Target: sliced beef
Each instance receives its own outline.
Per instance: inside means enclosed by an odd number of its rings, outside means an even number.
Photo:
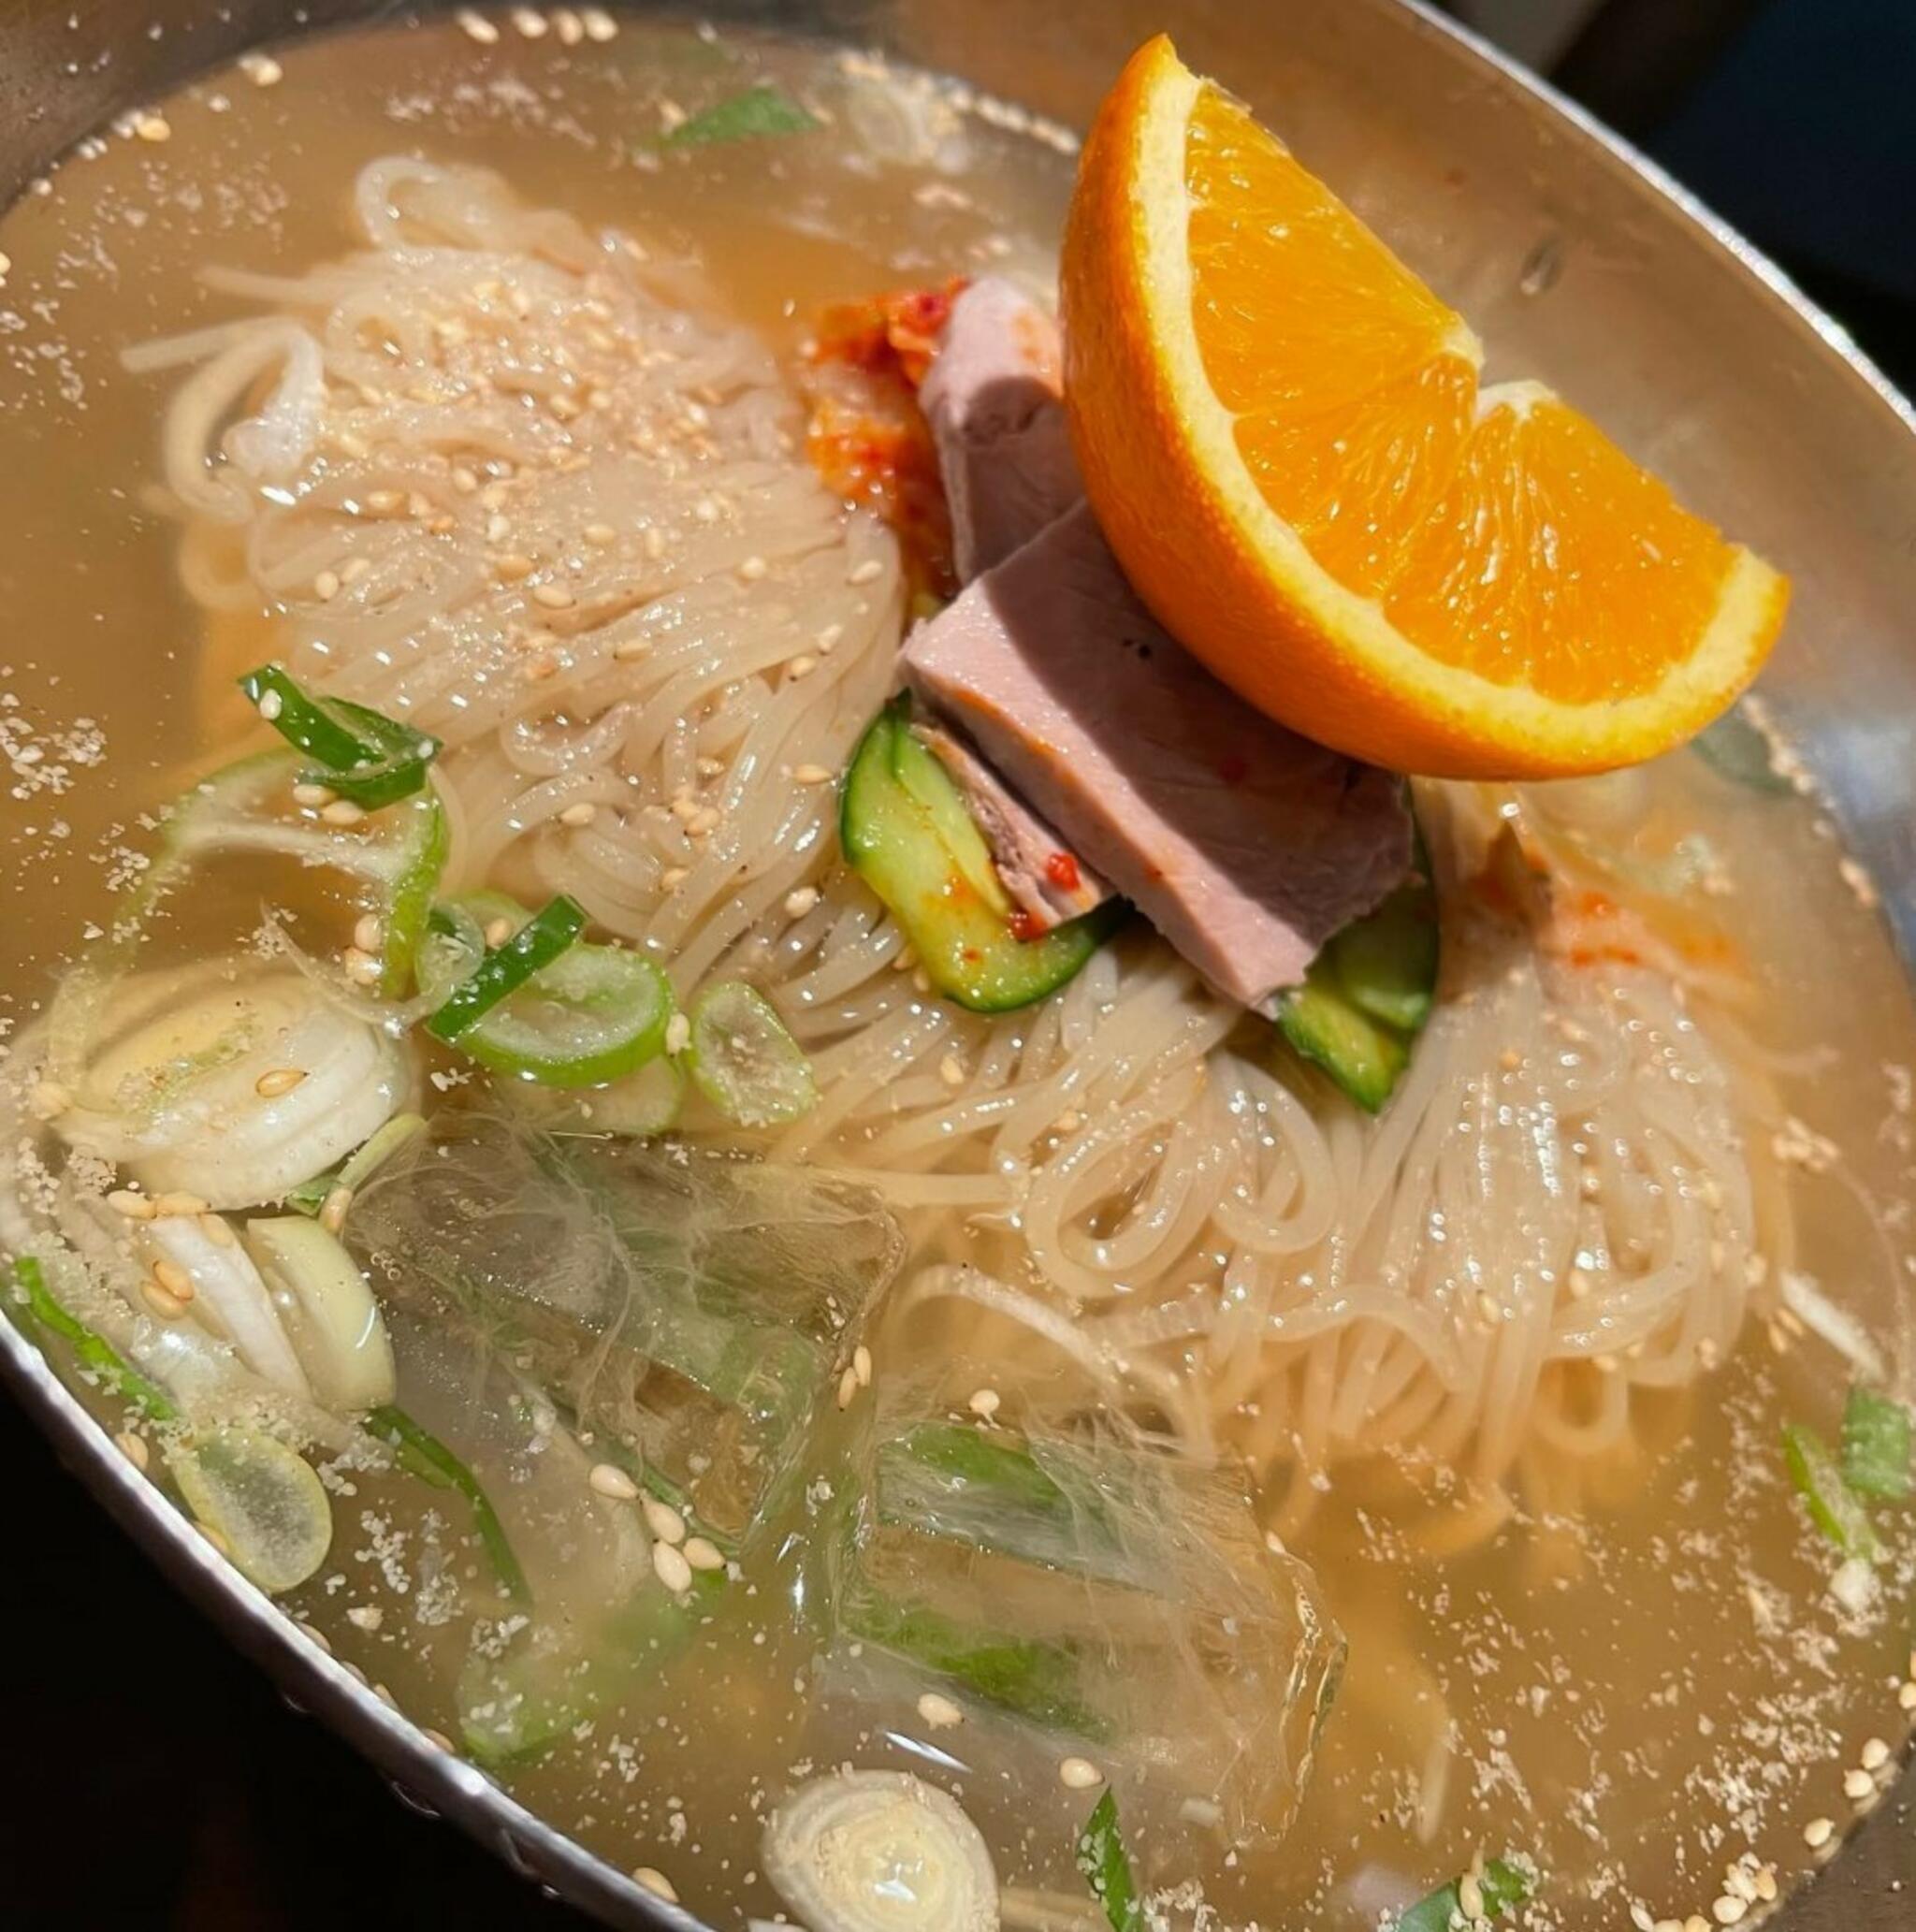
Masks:
[[[1061,358],[1057,327],[1042,310],[1005,281],[988,278],[972,283],[955,298],[918,398],[932,431],[952,524],[957,574],[964,583],[1003,559],[1079,500],[1082,493],[1061,397]]]
[[[1292,734],[1241,701],[1160,629],[1133,592],[1082,503],[980,577],[907,641],[905,677],[933,709],[967,734],[1000,775],[1219,989],[1251,1007],[1300,981],[1311,960],[1333,932],[1372,909],[1409,871],[1412,827],[1395,778]]]
[[[991,849],[994,867],[1009,897],[1023,915],[1023,937],[1034,937],[1093,909],[1113,894],[1109,885],[997,775],[959,731],[943,725],[920,723],[915,729],[958,786],[975,821]]]

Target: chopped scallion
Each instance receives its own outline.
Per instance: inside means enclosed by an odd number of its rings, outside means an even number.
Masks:
[[[475,1530],[501,1583],[515,1601],[529,1605],[532,1599],[531,1589],[489,1498],[469,1467],[445,1445],[397,1406],[388,1404],[370,1410],[364,1420],[369,1432],[393,1448],[404,1468],[436,1486],[456,1489],[470,1505]]]
[[[665,147],[689,147],[801,133],[820,126],[820,122],[807,109],[770,84],[761,83],[716,104],[687,120],[664,138]]]
[[[427,1022],[428,1030],[443,1041],[453,1042],[478,1023],[490,1009],[519,988],[573,945],[588,921],[582,907],[563,893],[547,904],[499,947],[487,952],[472,973],[458,984]]]
[[[441,748],[439,741],[365,706],[341,700],[324,700],[311,695],[279,665],[264,664],[240,678],[240,688],[287,741],[317,762],[315,766],[301,773],[302,779],[323,782],[341,796],[370,811],[418,792],[426,783],[427,769]]]
[[[1145,1923],[1131,1864],[1120,1832],[1114,1794],[1107,1788],[1094,1809],[1077,1845],[1077,1864],[1114,1932],[1141,1932]]]
[[[1912,1425],[1909,1409],[1897,1401],[1857,1386],[1851,1389],[1843,1417],[1841,1436],[1841,1473],[1851,1490],[1882,1500],[1898,1501],[1909,1496],[1911,1486]]]
[[[1879,1555],[1880,1546],[1863,1503],[1848,1486],[1836,1456],[1814,1429],[1793,1423],[1784,1428],[1782,1437],[1786,1466],[1815,1526],[1845,1556],[1872,1561]]]
[[[128,1364],[109,1342],[70,1314],[50,1290],[39,1259],[25,1255],[14,1260],[13,1274],[32,1316],[43,1327],[65,1341],[80,1362],[109,1390],[159,1423],[179,1420],[180,1411],[164,1390]]]

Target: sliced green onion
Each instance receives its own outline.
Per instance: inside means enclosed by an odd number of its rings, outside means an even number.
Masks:
[[[1793,1424],[1784,1427],[1782,1438],[1786,1466],[1815,1526],[1843,1555],[1873,1562],[1880,1553],[1880,1546],[1864,1505],[1846,1483],[1837,1458],[1819,1434],[1806,1426]]]
[[[1144,1921],[1131,1864],[1120,1832],[1114,1794],[1107,1788],[1095,1808],[1077,1844],[1077,1864],[1114,1932],[1142,1932]]]
[[[156,1422],[168,1423],[180,1419],[180,1410],[163,1389],[126,1362],[111,1344],[76,1317],[60,1303],[47,1285],[41,1263],[33,1256],[22,1256],[13,1262],[13,1275],[34,1319],[67,1343],[83,1367],[96,1377],[101,1386]]]
[[[534,974],[559,958],[572,946],[588,922],[584,909],[568,895],[558,895],[497,949],[487,952],[472,972],[459,983],[427,1022],[428,1031],[449,1044],[472,1029],[493,1007],[531,980]]]
[[[459,1049],[497,1073],[558,1088],[597,1088],[625,1078],[661,1053],[675,1007],[670,983],[659,966],[637,953],[617,946],[575,945],[459,1035]]]
[[[284,738],[316,762],[316,767],[301,774],[302,777],[326,784],[341,796],[370,810],[387,806],[418,792],[426,783],[427,768],[442,748],[439,741],[360,705],[312,696],[278,664],[266,664],[248,672],[238,682],[255,705],[271,704],[270,721]]]
[[[302,1183],[284,1197],[284,1205],[310,1216],[317,1216],[335,1189],[343,1188],[350,1192],[364,1184],[378,1168],[428,1126],[424,1116],[408,1111],[393,1116],[340,1164]]]
[[[501,1584],[512,1599],[525,1605],[532,1602],[531,1589],[500,1519],[484,1489],[468,1466],[447,1447],[396,1405],[385,1404],[370,1411],[365,1419],[368,1431],[395,1449],[404,1468],[439,1487],[452,1488],[464,1497],[472,1512],[474,1529]]]
[[[182,1497],[198,1521],[218,1533],[233,1563],[260,1589],[277,1595],[308,1580],[324,1564],[332,1535],[331,1508],[325,1489],[312,1465],[286,1445],[258,1430],[229,1425],[206,1437],[169,1447],[166,1459]]]
[[[1521,1870],[1502,1859],[1490,1859],[1473,1879],[1477,1897],[1470,1902],[1482,1910],[1467,1913],[1464,1907],[1462,1880],[1440,1888],[1411,1907],[1398,1919],[1393,1932],[1449,1932],[1456,1925],[1496,1917],[1520,1905],[1531,1895],[1531,1881]]]
[[[689,118],[663,138],[663,147],[681,147],[727,143],[746,139],[794,134],[811,130],[821,124],[809,111],[768,83],[760,83]]]
[[[1853,1492],[1896,1502],[1910,1495],[1912,1428],[1909,1411],[1903,1403],[1858,1386],[1851,1389],[1841,1427],[1841,1468],[1843,1478]]]
[[[770,1003],[756,990],[739,981],[724,981],[708,988],[692,1008],[687,1063],[693,1083],[728,1118],[747,1126],[766,1126],[795,1119],[816,1104],[820,1094],[809,1061]]]

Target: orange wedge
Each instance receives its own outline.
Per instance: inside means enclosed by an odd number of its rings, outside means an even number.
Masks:
[[[1087,489],[1107,535],[1136,587],[1167,628],[1252,704],[1308,736],[1398,770],[1485,779],[1568,775],[1634,763],[1686,740],[1726,707],[1763,664],[1783,619],[1788,580],[1682,506],[1580,414],[1533,382],[1479,388],[1480,346],[1469,328],[1238,103],[1186,69],[1162,36],[1136,53],[1100,109],[1081,159],[1061,269],[1067,399]]]

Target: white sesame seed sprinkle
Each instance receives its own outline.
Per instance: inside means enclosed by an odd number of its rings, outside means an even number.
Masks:
[[[457,23],[470,38],[482,45],[493,45],[500,39],[499,30],[493,22],[472,9],[462,9],[457,16]]]
[[[806,677],[817,669],[818,660],[813,654],[802,653],[789,660],[786,668],[787,675],[790,679],[796,680]]]
[[[694,1571],[710,1573],[722,1569],[725,1564],[725,1558],[722,1551],[707,1538],[701,1536],[691,1536],[683,1544],[683,1553],[688,1563]]]
[[[515,7],[510,17],[515,29],[523,36],[530,39],[543,38],[548,28],[548,23],[545,18],[535,10],[527,7]]]
[[[1903,1683],[1897,1693],[1898,1706],[1904,1712],[1916,1713],[1916,1678]]]
[[[683,883],[689,875],[689,868],[682,865],[677,865],[665,868],[661,873],[660,882],[662,890],[669,892],[675,890]]]
[[[338,574],[329,568],[317,573],[312,581],[312,591],[321,602],[328,602],[337,596],[341,587]]]
[[[681,1550],[665,1542],[654,1543],[652,1549],[652,1562],[655,1572],[665,1587],[675,1594],[682,1594],[691,1587],[693,1574],[689,1563]]]
[[[383,1624],[384,1613],[381,1607],[375,1605],[351,1605],[345,1612],[346,1620],[356,1628],[367,1633],[376,1633]]]
[[[861,1343],[854,1350],[852,1360],[852,1368],[860,1387],[869,1387],[872,1381],[873,1360],[869,1348]]]
[[[995,1389],[986,1387],[978,1389],[970,1396],[967,1405],[971,1412],[987,1420],[995,1416],[1001,1404],[1001,1397]]]
[[[155,1212],[152,1199],[135,1190],[123,1188],[110,1191],[106,1198],[108,1205],[120,1214],[129,1219],[147,1220],[153,1218]]]
[[[857,565],[849,572],[847,581],[853,586],[862,586],[875,581],[883,574],[883,565],[878,559],[868,559]]]
[[[822,765],[811,763],[804,763],[794,767],[791,774],[794,782],[803,785],[815,785],[828,783],[834,776],[831,770]]]
[[[658,1869],[648,1867],[642,1867],[632,1869],[631,1878],[639,1886],[666,1901],[675,1903],[678,1901],[678,1895],[669,1880]]]
[[[206,1198],[185,1190],[165,1190],[152,1197],[154,1213],[164,1217],[183,1216],[198,1216],[209,1212],[210,1203]]]
[[[154,1315],[163,1321],[176,1321],[185,1315],[185,1304],[168,1293],[165,1287],[154,1279],[148,1277],[141,1280],[139,1286],[142,1299]]]
[[[1803,1836],[1805,1843],[1812,1850],[1821,1850],[1830,1842],[1835,1831],[1834,1821],[1827,1817],[1818,1817],[1808,1822],[1804,1828]]]
[[[1887,1742],[1880,1737],[1873,1736],[1865,1742],[1861,1750],[1859,1762],[1864,1770],[1873,1772],[1882,1767],[1890,1760],[1891,1750]]]
[[[1063,1759],[1058,1767],[1059,1779],[1067,1788],[1074,1790],[1086,1790],[1103,1781],[1102,1775],[1096,1765],[1082,1757],[1072,1756]]]
[[[795,889],[787,894],[783,902],[783,908],[787,916],[795,920],[803,917],[809,913],[819,904],[820,894],[818,889],[809,885]]]
[[[948,1053],[940,1058],[938,1068],[939,1078],[944,1084],[954,1089],[962,1087],[965,1082],[967,1076],[963,1063],[955,1054]]]
[[[1712,1907],[1712,1914],[1720,1925],[1726,1926],[1737,1925],[1747,1914],[1749,1910],[1748,1901],[1730,1894],[1725,1894],[1716,1899]]]
[[[155,112],[140,114],[134,123],[134,131],[139,139],[151,143],[163,143],[170,139],[172,130],[165,116]]]
[[[276,59],[265,53],[256,51],[244,54],[240,57],[239,65],[254,85],[263,88],[276,85],[283,77],[283,68]]]
[[[1459,1878],[1457,1888],[1459,1908],[1466,1919],[1474,1921],[1485,1917],[1485,1899],[1480,1881],[1473,1873],[1466,1872]]]
[[[858,1393],[859,1384],[855,1370],[849,1364],[840,1373],[836,1392],[836,1402],[840,1410],[848,1409]]]
[[[602,1496],[620,1501],[631,1501],[639,1495],[638,1487],[625,1471],[611,1463],[602,1462],[591,1467],[588,1480],[592,1489]]]
[[[1874,1778],[1869,1772],[1858,1767],[1853,1767],[1845,1772],[1842,1786],[1845,1796],[1853,1801],[1869,1798],[1875,1794],[1876,1786]]]
[[[305,1069],[288,1067],[271,1069],[260,1075],[255,1082],[255,1093],[262,1098],[276,1098],[291,1092],[304,1082],[308,1076]]]
[[[562,586],[555,584],[543,584],[536,587],[532,593],[535,602],[545,608],[557,610],[572,607],[575,601],[572,592]]]
[[[379,951],[383,945],[385,936],[383,922],[377,915],[369,913],[360,917],[356,922],[353,937],[355,945],[363,951],[371,953]]]
[[[597,815],[597,806],[593,802],[582,801],[564,807],[559,814],[559,822],[570,827],[581,827],[592,823]]]
[[[321,808],[332,803],[337,795],[330,788],[315,782],[303,781],[293,786],[292,795],[296,804],[311,808]]]
[[[925,1692],[917,1701],[918,1713],[924,1723],[933,1730],[955,1727],[964,1721],[964,1713],[961,1707],[951,1700],[935,1692]]]
[[[145,1439],[133,1431],[122,1431],[113,1437],[115,1445],[136,1469],[143,1472],[149,1467],[150,1454]]]
[[[344,1186],[337,1186],[329,1191],[323,1204],[319,1217],[320,1225],[329,1232],[336,1234],[342,1228],[354,1198],[354,1189]]]
[[[642,1503],[642,1512],[648,1530],[655,1538],[670,1546],[678,1546],[686,1540],[687,1531],[682,1515],[669,1503],[657,1497],[646,1496]]]
[[[349,827],[358,824],[366,816],[365,808],[350,799],[337,798],[321,808],[320,817],[324,822],[338,827]]]
[[[768,567],[764,557],[754,554],[746,558],[739,565],[737,574],[742,580],[751,582],[762,580],[766,575]]]
[[[280,717],[283,707],[283,695],[276,690],[269,690],[260,696],[257,706],[259,715],[264,721],[272,722]]]

